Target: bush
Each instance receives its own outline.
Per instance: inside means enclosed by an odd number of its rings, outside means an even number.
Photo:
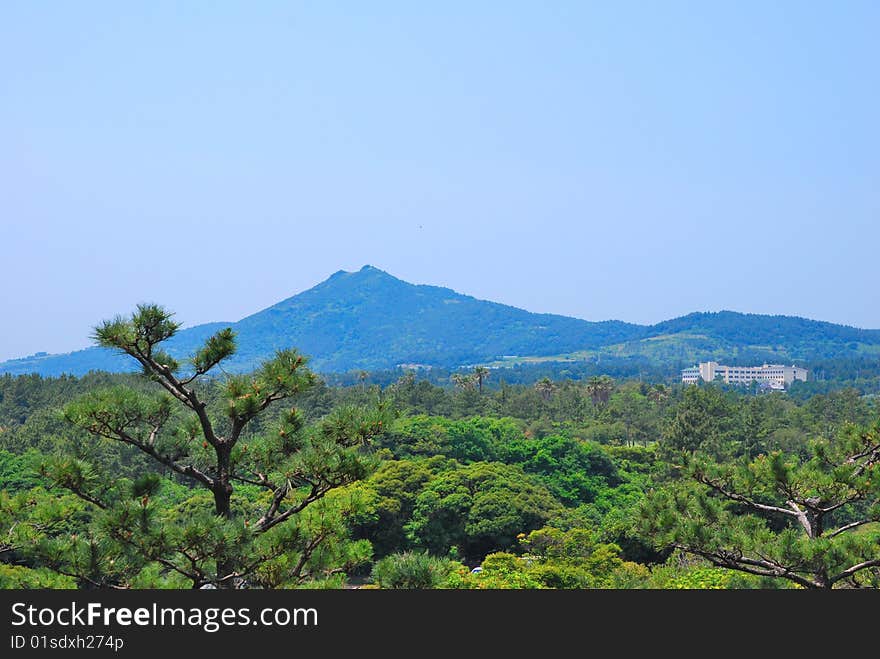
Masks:
[[[449,576],[455,568],[456,564],[448,559],[433,557],[427,553],[405,552],[388,556],[378,561],[374,566],[371,574],[373,581],[382,588],[391,589],[430,589],[439,587]]]
[[[50,570],[43,568],[33,569],[22,566],[4,564],[0,563],[0,590],[19,589],[74,589],[78,586],[73,578],[55,573]]]

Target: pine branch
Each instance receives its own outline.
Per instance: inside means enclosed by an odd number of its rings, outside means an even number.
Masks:
[[[857,490],[855,493],[833,505],[823,508],[817,509],[823,513],[829,513],[851,503],[861,500],[866,494]]]
[[[183,465],[175,461],[169,456],[159,453],[154,447],[132,437],[119,428],[113,429],[105,426],[105,430],[94,429],[90,431],[102,437],[131,445],[168,467],[177,473],[200,482],[209,488],[214,488],[215,481],[192,465]]]
[[[235,352],[235,335],[230,327],[219,331],[209,338],[204,345],[196,354],[192,360],[194,371],[191,377],[181,381],[181,385],[188,385],[200,376],[205,374]]]
[[[177,549],[177,551],[189,559],[193,568],[193,572],[188,572],[172,561],[163,557],[158,555],[148,547],[145,547],[136,542],[133,538],[125,534],[121,533],[119,529],[114,527],[111,531],[111,535],[118,541],[133,548],[135,551],[148,560],[156,562],[192,581],[195,588],[207,582],[202,572],[198,568],[195,561],[183,550]]]
[[[273,491],[277,490],[278,488],[275,484],[268,480],[264,473],[257,472],[257,480],[243,476],[239,474],[230,474],[230,479],[249,484],[266,488]]]
[[[700,474],[693,476],[697,481],[706,485],[726,498],[745,505],[754,509],[766,512],[771,512],[783,514],[790,516],[798,516],[798,513],[788,509],[759,503],[740,494],[728,490],[716,481]]]
[[[263,399],[257,408],[252,411],[239,415],[232,416],[232,427],[230,431],[228,440],[231,445],[236,445],[241,433],[249,422],[275,402],[290,397],[294,393],[286,391],[286,387],[279,387]]]
[[[736,557],[732,552],[712,552],[688,546],[677,544],[673,546],[686,552],[703,557],[717,567],[733,569],[758,576],[782,578],[792,581],[807,588],[820,588],[821,584],[806,578],[792,571],[792,569],[771,561],[750,559],[741,555]]]
[[[810,538],[814,538],[813,527],[808,518],[805,511],[801,510],[795,501],[789,500],[787,503],[793,511],[798,521],[802,526]]]
[[[853,566],[830,578],[830,583],[833,584],[839,581],[855,574],[860,571],[868,568],[880,566],[880,558],[862,562]]]
[[[57,484],[68,490],[78,497],[89,503],[91,503],[99,508],[103,510],[108,510],[109,506],[103,502],[87,493],[74,484],[69,482],[66,482]]]
[[[99,582],[83,574],[68,571],[56,566],[51,569],[59,574],[83,581],[95,588],[102,589],[125,590],[130,590],[129,586],[125,585],[119,585],[106,582]]]
[[[853,471],[853,477],[859,477],[868,469],[872,467],[880,461],[880,443],[870,443],[865,450],[849,457],[844,464],[854,464],[864,458],[868,458],[863,462],[859,463]],[[865,439],[868,439],[866,434]]]
[[[212,424],[207,414],[205,405],[199,398],[193,389],[187,388],[181,381],[176,378],[168,366],[157,363],[150,353],[151,351],[144,352],[135,344],[128,343],[117,346],[123,351],[133,357],[143,366],[146,371],[154,373],[158,376],[157,382],[175,398],[197,414],[205,439],[213,446],[218,445],[218,439],[214,432]]]
[[[306,564],[322,541],[323,542],[327,535],[326,532],[318,534],[310,543],[308,543],[301,553],[298,563],[290,573],[295,576],[298,582],[302,582],[303,578],[301,573]]]
[[[217,583],[222,583],[235,578],[246,578],[262,565],[267,562],[283,555],[288,551],[287,547],[282,545],[271,552],[267,554],[262,554],[255,560],[241,569],[219,578],[214,581]]]
[[[157,364],[152,358],[148,358],[148,362],[155,371],[159,373],[168,385],[165,389],[173,390],[179,394],[178,399],[197,414],[206,441],[213,446],[217,446],[219,442],[207,413],[205,403],[201,401],[195,391],[186,387],[174,376],[169,367]],[[164,383],[160,379],[160,384]]]
[[[324,496],[334,486],[325,484],[324,486],[313,485],[309,494],[295,506],[289,508],[281,514],[275,515],[281,501],[286,496],[286,492],[279,499],[277,495],[270,509],[270,513],[262,518],[258,521],[255,533],[261,534],[282,523],[294,515],[300,512],[310,505]]]
[[[831,538],[835,537],[850,530],[871,522],[876,521],[871,519],[865,519],[856,521],[842,526],[834,531],[822,537]]]

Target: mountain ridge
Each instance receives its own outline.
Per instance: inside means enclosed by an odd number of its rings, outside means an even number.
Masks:
[[[356,271],[338,270],[317,285],[231,323],[208,323],[186,328],[167,343],[167,350],[176,358],[188,357],[211,333],[228,326],[237,332],[239,349],[225,368],[232,372],[249,371],[280,348],[295,347],[310,356],[312,366],[319,372],[389,369],[405,363],[451,368],[478,363],[503,364],[525,358],[548,361],[640,356],[658,362],[679,364],[701,358],[752,357],[757,359],[794,361],[880,353],[880,330],[865,329],[794,316],[751,314],[727,310],[716,312],[695,312],[648,326],[616,320],[590,321],[556,314],[535,313],[513,306],[477,298],[440,286],[409,283],[369,264]],[[70,353],[33,355],[0,363],[0,374],[82,375],[91,370],[135,371],[130,360],[107,349],[92,347]]]

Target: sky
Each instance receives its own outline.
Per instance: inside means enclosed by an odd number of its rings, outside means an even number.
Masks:
[[[876,249],[880,241],[880,2],[514,2],[41,2],[5,0],[0,9],[0,360],[44,351],[63,352],[88,346],[91,327],[144,301],[163,303],[187,326],[210,321],[234,321],[313,286],[334,272],[371,264],[407,281],[437,285],[533,311],[649,324],[695,311],[723,310],[794,315],[880,329]]]

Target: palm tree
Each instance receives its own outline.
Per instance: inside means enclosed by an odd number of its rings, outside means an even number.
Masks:
[[[479,366],[474,369],[473,376],[476,380],[478,384],[478,389],[481,394],[484,380],[488,379],[491,373],[489,369],[483,366]]]
[[[464,390],[472,390],[474,387],[474,378],[472,375],[464,374],[454,374],[450,377],[456,388]]]
[[[664,384],[655,384],[648,390],[647,395],[648,399],[657,404],[661,403],[667,399],[669,395],[669,390]]]
[[[549,401],[555,388],[554,383],[547,377],[545,377],[535,383],[534,387],[541,396],[544,401]]]
[[[613,379],[606,375],[594,376],[589,379],[586,386],[586,390],[594,405],[600,405],[604,406],[609,400],[614,388],[614,383]]]

